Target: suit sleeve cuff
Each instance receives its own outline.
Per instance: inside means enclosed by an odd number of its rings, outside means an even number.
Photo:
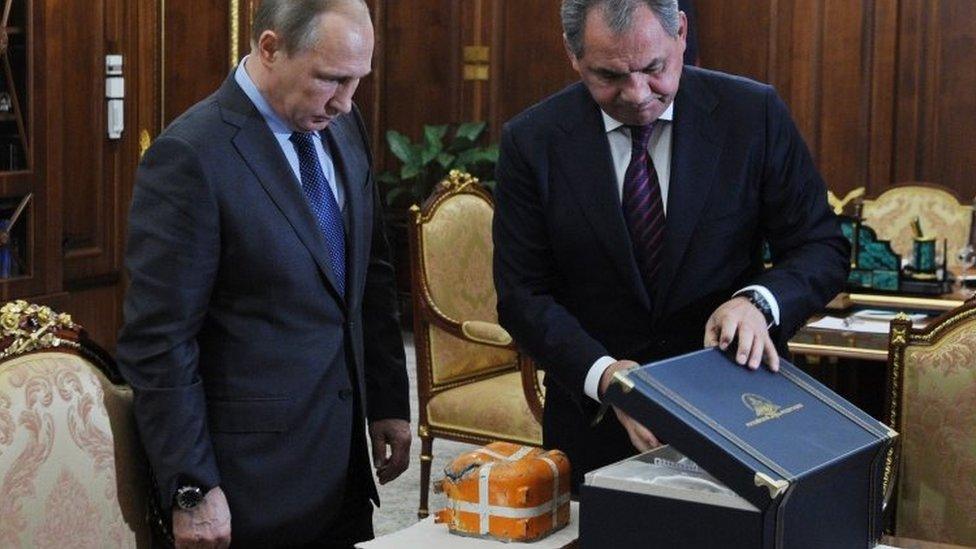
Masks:
[[[733,297],[747,291],[754,290],[758,292],[765,300],[769,304],[771,313],[773,318],[773,324],[777,326],[780,325],[780,309],[777,301],[770,290],[764,286],[760,285],[751,285],[741,289],[733,294]]]
[[[589,397],[597,402],[600,402],[599,395],[599,385],[603,374],[610,365],[617,361],[611,357],[607,356],[603,356],[595,361],[587,373],[584,383],[584,393]]]

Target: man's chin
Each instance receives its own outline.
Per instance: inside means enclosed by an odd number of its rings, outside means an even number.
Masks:
[[[667,108],[663,109],[656,105],[652,105],[647,108],[638,110],[629,110],[618,114],[612,117],[627,125],[642,126],[650,124],[659,118]]]

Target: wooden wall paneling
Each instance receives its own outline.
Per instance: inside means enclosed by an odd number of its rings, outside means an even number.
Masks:
[[[64,2],[60,15],[63,19],[63,41],[69,46],[62,51],[63,57],[58,60],[59,71],[72,88],[72,93],[61,95],[57,100],[63,104],[62,117],[64,137],[62,141],[65,200],[62,204],[63,228],[64,275],[68,280],[102,273],[111,268],[111,248],[114,224],[112,193],[117,174],[118,142],[112,142],[106,137],[105,54],[125,54],[119,48],[116,0],[104,0],[94,2]],[[127,62],[123,67],[123,74],[128,74]],[[131,127],[124,134],[134,133]]]
[[[35,252],[32,262],[32,277],[16,292],[16,296],[59,293],[62,289],[61,279],[62,257],[60,250],[60,236],[62,232],[62,220],[59,210],[63,195],[61,153],[60,144],[64,138],[60,112],[48,107],[56,102],[63,109],[61,102],[51,100],[65,83],[63,74],[52,74],[63,49],[70,46],[61,41],[39,39],[49,33],[56,34],[60,32],[60,3],[55,0],[31,2],[30,26],[34,35],[29,88],[33,103],[29,116],[32,136],[30,169],[35,175],[33,188],[34,198],[28,212],[34,238],[29,247]],[[9,295],[4,284],[4,298]]]
[[[868,165],[866,179],[866,185],[871,195],[876,196],[888,188],[893,181],[892,165],[894,140],[895,80],[897,69],[897,38],[898,0],[875,0],[870,4],[872,26],[870,30],[871,81],[868,141]]]
[[[789,74],[789,87],[785,90],[784,97],[790,107],[794,119],[819,167],[820,136],[819,123],[821,115],[822,56],[823,22],[823,3],[818,0],[792,0],[791,9],[783,10],[791,15],[791,40],[789,54],[790,63]],[[780,4],[786,4],[788,0],[782,0]]]
[[[820,29],[819,78],[813,93],[816,98],[819,117],[814,121],[817,134],[817,155],[820,171],[830,189],[842,196],[852,189],[867,184],[868,150],[869,137],[868,130],[871,94],[870,17],[871,10],[864,10],[864,2],[853,2],[849,0],[824,0],[822,4]]]
[[[556,1],[536,2],[506,2],[502,0],[494,0],[492,8],[492,46],[494,57],[492,64],[489,113],[491,133],[497,141],[501,125],[520,112],[579,79],[578,74],[572,69],[563,43],[559,7],[560,3]]]
[[[976,78],[972,67],[976,52],[976,4],[968,0],[902,0],[899,5],[897,55],[896,106],[894,136],[894,181],[928,181],[952,188],[965,200],[971,199],[976,191],[972,168],[976,163],[976,153],[972,146],[972,137],[976,131],[976,100],[972,91]]]
[[[788,106],[829,188],[842,195],[859,186],[885,185],[890,179],[890,139],[895,67],[894,38],[897,0],[752,0],[747,7],[718,0],[702,0],[697,4],[701,57],[704,66],[742,75],[773,84]]]
[[[976,148],[972,139],[976,134],[976,57],[976,3],[969,0],[944,0],[930,4],[934,17],[930,17],[930,27],[935,43],[933,62],[925,67],[933,76],[925,80],[932,83],[930,93],[933,107],[930,145],[922,163],[922,180],[929,180],[952,187],[966,201],[971,201],[976,193]]]
[[[695,0],[695,12],[697,17],[700,58],[703,67],[740,75],[764,82],[768,81],[772,23],[771,14],[779,0],[739,0],[732,2],[725,0]]]
[[[82,325],[93,340],[101,346],[114,353],[116,346],[117,334],[120,327],[121,293],[116,285],[105,285],[71,291],[65,298],[58,300],[57,310],[66,312],[72,315],[74,321]]]
[[[928,63],[932,41],[927,37],[928,31],[926,22],[930,0],[901,0],[900,6],[898,37],[898,73],[896,86],[896,99],[894,162],[895,168],[894,179],[903,181],[920,180],[919,160],[924,153],[924,114],[925,107],[923,97],[925,90],[923,79],[927,76],[923,66]]]
[[[460,29],[459,46],[462,55],[457,68],[462,77],[459,83],[460,103],[459,108],[460,122],[475,121],[488,121],[489,111],[489,82],[497,75],[493,74],[495,67],[492,63],[491,30],[492,0],[472,0],[460,3],[458,17],[458,25]],[[464,77],[465,67],[470,67],[475,70],[487,69],[487,80],[468,79]],[[465,51],[477,57],[472,59],[466,59]],[[488,54],[486,60],[479,57],[484,51]],[[489,139],[493,136],[489,128]]]
[[[185,0],[161,0],[163,13],[162,28],[163,82],[162,114],[163,124],[167,124],[191,106],[209,95],[220,86],[229,73],[230,40],[229,5],[225,2],[193,2]]]
[[[129,56],[135,60],[134,70],[129,72],[132,76],[131,88],[134,102],[129,110],[134,113],[136,121],[134,127],[138,132],[138,144],[137,153],[140,157],[153,140],[162,130],[162,119],[160,112],[162,101],[162,59],[161,4],[159,0],[135,0],[136,8],[129,21],[135,28],[133,55]],[[126,219],[131,198],[131,185],[123,186],[122,205],[122,220]],[[125,235],[125,222],[120,224],[120,234]]]
[[[354,100],[360,111],[367,129],[371,147],[374,153],[374,169],[380,170],[385,160],[384,151],[386,147],[385,139],[382,133],[386,130],[381,127],[380,107],[379,100],[381,95],[385,63],[385,5],[384,0],[366,0],[370,11],[375,33],[375,40],[372,71],[366,78],[361,81],[354,96]]]
[[[383,69],[377,103],[379,110],[379,126],[382,133],[391,128],[418,140],[425,124],[447,124],[462,120],[461,79],[460,66],[461,46],[460,2],[452,0],[434,0],[403,2],[396,0],[383,1],[382,49]],[[383,166],[394,166],[384,142],[380,148]]]
[[[118,0],[101,0],[93,3],[69,3],[63,13],[64,40],[73,46],[62,51],[61,74],[82,88],[78,93],[66,95],[61,116],[65,134],[73,137],[60,143],[63,150],[62,173],[72,175],[63,182],[65,200],[59,201],[63,224],[63,288],[72,292],[78,291],[107,293],[115,296],[111,302],[117,305],[122,291],[121,277],[126,217],[139,153],[142,130],[158,132],[152,107],[155,97],[151,83],[157,79],[153,49],[143,50],[144,44],[155,45],[154,33],[143,30],[155,28],[156,2],[144,0],[135,3]],[[121,54],[124,60],[123,71],[126,86],[124,119],[126,125],[120,140],[109,140],[106,134],[105,54]],[[98,325],[87,324],[88,329],[102,334],[112,334],[112,341],[121,321],[121,309],[114,305],[111,313],[97,316]],[[73,296],[67,298],[67,312],[76,313]],[[101,40],[91,40],[92,30]]]

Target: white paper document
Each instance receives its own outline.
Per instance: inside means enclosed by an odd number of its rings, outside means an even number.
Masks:
[[[818,321],[808,324],[807,327],[839,331],[866,333],[888,334],[890,323],[895,317],[897,313],[882,310],[866,309],[852,314],[846,317],[825,316]],[[927,323],[929,317],[924,314],[913,314],[908,316],[912,319],[913,326],[917,328],[922,327]]]

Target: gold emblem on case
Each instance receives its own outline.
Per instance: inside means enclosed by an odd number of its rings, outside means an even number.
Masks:
[[[756,414],[756,418],[746,423],[746,426],[750,428],[770,420],[777,419],[782,416],[799,410],[803,408],[803,404],[798,403],[784,408],[784,407],[774,404],[771,400],[760,395],[750,393],[746,393],[741,396],[742,403]]]

